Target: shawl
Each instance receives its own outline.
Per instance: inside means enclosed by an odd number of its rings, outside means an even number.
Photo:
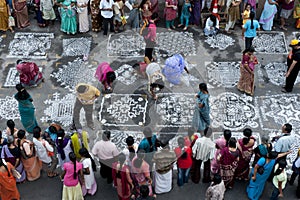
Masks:
[[[88,138],[87,133],[86,131],[82,131],[81,135],[80,132],[75,132],[71,137],[71,139],[75,155],[76,155],[76,158],[81,158],[80,153],[79,155],[79,151],[82,145],[89,151]],[[82,144],[79,143],[79,138],[82,138]]]
[[[66,158],[65,154],[64,149],[67,145],[69,141],[69,140],[68,138],[64,138],[63,141],[62,145],[60,145],[59,140],[60,139],[56,139],[56,144],[58,153],[61,155],[61,159],[64,160],[65,160],[65,156]]]

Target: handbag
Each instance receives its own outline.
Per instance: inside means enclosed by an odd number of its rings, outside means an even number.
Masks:
[[[264,173],[264,168],[266,161],[265,159],[265,164],[264,162],[263,166],[259,166],[258,170],[257,168],[257,173],[261,175]]]
[[[9,24],[9,27],[11,27],[15,26],[15,21],[14,17],[10,16],[9,16],[8,20]]]

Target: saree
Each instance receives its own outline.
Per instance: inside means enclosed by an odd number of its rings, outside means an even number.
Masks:
[[[246,180],[247,178],[248,180],[249,174],[250,166],[249,166],[251,158],[253,154],[253,149],[254,143],[252,146],[248,147],[245,146],[242,141],[244,139],[239,139],[238,142],[241,148],[239,154],[240,152],[240,155],[237,168],[235,172],[235,176],[238,178]],[[254,139],[253,136],[252,139]]]
[[[8,29],[8,17],[9,19],[8,10],[8,3],[7,5],[6,0],[0,0],[0,30],[3,31],[7,31]]]
[[[217,158],[220,153],[222,149],[226,147],[226,141],[223,137],[218,139],[215,142],[217,149],[216,147],[215,155],[211,162],[211,170],[212,174],[219,174],[220,166],[219,162]]]
[[[78,13],[79,27],[79,32],[84,33],[88,32],[89,30],[89,26],[88,11],[88,7],[86,6],[87,7],[82,7],[78,8],[77,6]],[[88,0],[78,0],[77,3],[77,5],[81,5],[88,4]]]
[[[112,176],[114,181],[114,185],[117,187],[117,191],[119,198],[120,199],[125,200],[129,200],[131,195],[131,192],[130,183],[132,183],[132,180],[129,173],[130,171],[129,167],[127,165],[123,165],[119,172],[117,171],[119,163],[117,162],[116,162],[112,164]]]
[[[163,75],[164,75],[169,82],[176,85],[180,84],[181,80],[181,74],[183,73],[185,65],[185,61],[183,57],[179,54],[175,54],[175,55],[169,58],[165,61],[165,66],[162,70]]]
[[[229,151],[229,148],[227,147],[223,148],[220,153],[221,154],[220,163],[220,175],[222,176],[222,180],[223,180],[226,187],[233,187],[234,181],[234,177],[235,171],[237,167],[237,159],[239,156],[238,151],[234,152]]]
[[[27,99],[23,100],[18,99],[17,94],[15,94],[15,98],[18,102],[19,106],[18,106],[21,119],[21,122],[23,126],[27,132],[32,133],[34,128],[39,125],[38,124],[35,115],[35,108],[32,102],[32,99],[30,95],[29,96]]]
[[[254,72],[256,61],[257,63],[256,56],[253,62],[250,62],[250,56],[249,56],[245,54],[243,57],[242,62],[240,66],[240,78],[237,85],[237,89],[250,95],[253,95],[254,93],[254,73],[250,73],[245,66],[246,65],[248,65],[248,68]]]
[[[69,34],[74,34],[77,32],[77,28],[76,15],[75,6],[73,6],[70,4],[77,2],[73,0],[64,0],[62,3],[62,7],[60,7],[61,19],[61,31],[66,33]],[[66,7],[68,8],[63,8]]]
[[[262,24],[262,28],[265,30],[271,31],[273,26],[273,22],[275,15],[277,12],[277,8],[275,4],[271,5],[268,0],[265,1],[265,2],[263,11],[260,18],[259,23]],[[275,2],[274,0],[272,1]]]
[[[102,20],[99,9],[100,1],[101,0],[91,0],[91,15],[92,27],[92,31],[97,32],[99,32],[101,30],[102,24]]]
[[[24,28],[30,25],[28,14],[28,8],[27,10],[26,0],[14,0],[15,13],[16,17],[16,24],[18,28]]]
[[[15,177],[12,175],[11,171],[13,167],[10,163],[7,163],[7,167],[9,172],[10,172],[10,176],[8,176],[8,172],[0,172],[0,199],[5,200],[10,200],[15,199],[13,200],[18,200],[20,199],[20,195],[17,188],[16,183]]]
[[[113,70],[107,62],[104,62],[102,63],[97,67],[94,77],[97,78],[103,85],[106,81],[107,83],[107,73],[109,72],[113,72]]]
[[[201,0],[195,0],[191,2],[192,6],[192,14],[190,18],[191,23],[198,26],[200,25],[201,14],[202,2]]]
[[[20,73],[20,83],[21,83],[23,87],[30,86],[35,86],[41,83],[43,79],[43,75],[42,74],[39,70],[39,68],[35,63],[31,62],[22,62],[16,66],[17,71]]]
[[[257,164],[260,166],[264,166],[264,172],[261,176],[258,172],[256,175],[256,179],[254,182],[251,178],[250,180],[250,182],[247,188],[247,191],[249,199],[254,200],[259,200],[263,192],[265,184],[271,173],[274,165],[275,165],[275,159],[270,161],[269,163],[266,163],[266,159],[264,158],[260,158]],[[250,179],[254,173],[254,169],[253,167],[250,174]]]
[[[17,150],[17,148],[10,150],[6,144],[2,149],[1,156],[1,158],[5,160],[5,161],[11,163],[14,167],[17,160],[17,155],[13,155],[14,152],[17,152],[12,150]],[[26,175],[22,162],[19,162],[19,164],[16,168],[16,169],[21,175],[22,176],[18,179],[16,179],[17,183],[21,183],[21,182],[25,181],[26,177]]]
[[[198,92],[199,97],[197,99],[196,105],[195,105],[193,118],[192,123],[192,127],[194,127],[196,131],[201,131],[205,130],[205,128],[209,127],[210,123],[210,117],[209,115],[210,111],[209,98],[209,94],[205,94],[200,91],[201,92]],[[200,109],[199,104],[203,104],[205,106],[201,108]]]

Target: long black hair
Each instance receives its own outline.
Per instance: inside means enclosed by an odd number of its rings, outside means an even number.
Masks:
[[[215,15],[211,14],[210,17],[210,19],[213,23],[213,27],[215,27],[217,22],[217,19]]]
[[[26,132],[24,130],[20,129],[17,133],[17,137],[18,137],[17,143],[19,151],[22,149],[20,149],[21,143],[21,138],[22,140],[25,136]]]
[[[251,24],[250,29],[254,29],[254,25],[253,22],[255,15],[256,14],[252,11],[250,12],[250,16]]]
[[[106,76],[108,84],[114,83],[113,82],[116,78],[115,72],[111,71],[109,72],[107,72]]]
[[[17,99],[21,100],[25,100],[29,98],[30,96],[28,92],[26,90],[22,85],[23,84],[18,84],[17,83],[16,88],[18,92],[17,95]]]
[[[226,146],[228,146],[228,143],[232,135],[231,131],[227,129],[225,130],[224,130],[223,134],[224,138],[226,141]]]
[[[82,157],[89,158],[91,160],[92,166],[93,171],[96,171],[96,165],[93,159],[88,151],[84,146],[83,149],[82,147],[79,151],[79,153]]]
[[[13,120],[9,119],[11,120],[8,120],[6,124],[10,131],[11,135],[15,134],[14,133],[15,124]]]
[[[60,152],[61,156],[61,159],[64,160],[65,160],[66,156],[64,150],[63,151],[63,147],[64,149],[63,144],[65,133],[64,129],[61,129],[57,131],[57,142],[58,140],[57,144],[58,143],[57,145],[60,150],[61,148],[61,154]]]
[[[287,164],[285,160],[284,159],[280,159],[282,160],[279,160],[278,164],[278,168],[277,169],[274,173],[274,176],[276,176],[282,173],[284,169],[285,169]]]
[[[128,136],[126,139],[126,143],[128,147],[129,153],[129,158],[131,162],[132,160],[135,156],[135,150],[133,146],[134,144],[134,138],[132,136]]]
[[[199,89],[202,91],[204,91],[208,93],[207,84],[205,83],[200,83],[199,85]]]
[[[72,161],[74,165],[74,169],[73,178],[76,179],[77,179],[76,164],[76,156],[74,152],[70,152],[69,155],[70,160]]]
[[[7,166],[3,161],[4,160],[0,158],[0,167],[3,166],[4,166],[5,170],[6,169],[8,173],[8,177],[10,177],[10,173]]]

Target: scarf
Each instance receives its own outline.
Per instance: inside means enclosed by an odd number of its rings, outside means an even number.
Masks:
[[[68,138],[64,138],[62,144],[62,146],[60,143],[58,139],[56,139],[57,150],[60,155],[61,155],[61,159],[64,160],[65,160],[66,156],[65,155],[64,149],[67,145],[69,141],[69,140]]]

